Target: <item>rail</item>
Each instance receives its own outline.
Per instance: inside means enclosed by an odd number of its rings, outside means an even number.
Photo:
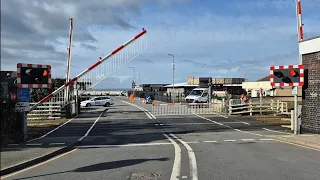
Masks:
[[[260,113],[261,114],[279,113],[284,114],[288,112],[288,109],[287,102],[283,102],[277,101],[276,103],[272,101],[273,102],[251,102],[244,104],[237,104],[233,102],[232,103],[232,99],[229,103],[229,115],[249,114],[251,116],[254,114]]]

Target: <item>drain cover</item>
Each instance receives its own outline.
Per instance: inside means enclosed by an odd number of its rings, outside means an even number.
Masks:
[[[160,180],[161,178],[161,173],[157,173],[143,172],[135,172],[133,173],[132,173],[129,179],[130,180]]]

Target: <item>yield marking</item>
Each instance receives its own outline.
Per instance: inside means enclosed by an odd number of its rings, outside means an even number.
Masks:
[[[219,141],[215,141],[213,140],[211,141],[204,141],[202,142],[211,143],[217,143]]]
[[[235,142],[237,140],[224,140],[222,141],[229,142]]]
[[[262,141],[273,141],[273,139],[267,138],[263,139],[259,139]]]
[[[39,146],[43,144],[37,143],[30,144],[32,143],[28,144],[25,145],[29,146]]]

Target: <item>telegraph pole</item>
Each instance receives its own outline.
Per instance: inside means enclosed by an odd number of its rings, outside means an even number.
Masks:
[[[174,82],[174,72],[175,68],[174,57],[176,55],[172,54],[168,54],[168,55],[173,57],[172,64],[172,76],[173,88],[173,92],[174,98],[172,99],[174,104],[175,93]]]

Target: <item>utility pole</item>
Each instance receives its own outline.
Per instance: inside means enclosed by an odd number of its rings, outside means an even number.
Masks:
[[[138,84],[140,85],[141,84],[140,77],[140,72],[139,75],[139,80]]]
[[[66,83],[68,83],[70,79],[70,75],[71,61],[71,52],[72,42],[73,26],[73,19],[71,18],[69,19],[70,23],[69,40],[69,44],[67,50],[68,50],[67,65],[66,79]],[[68,103],[69,99],[69,86],[68,86],[65,91],[65,99]]]
[[[172,64],[172,76],[173,88],[173,92],[174,98],[172,99],[174,104],[175,93],[174,82],[174,69],[175,71],[174,57],[176,55],[172,54],[168,54],[168,55],[173,57]]]

